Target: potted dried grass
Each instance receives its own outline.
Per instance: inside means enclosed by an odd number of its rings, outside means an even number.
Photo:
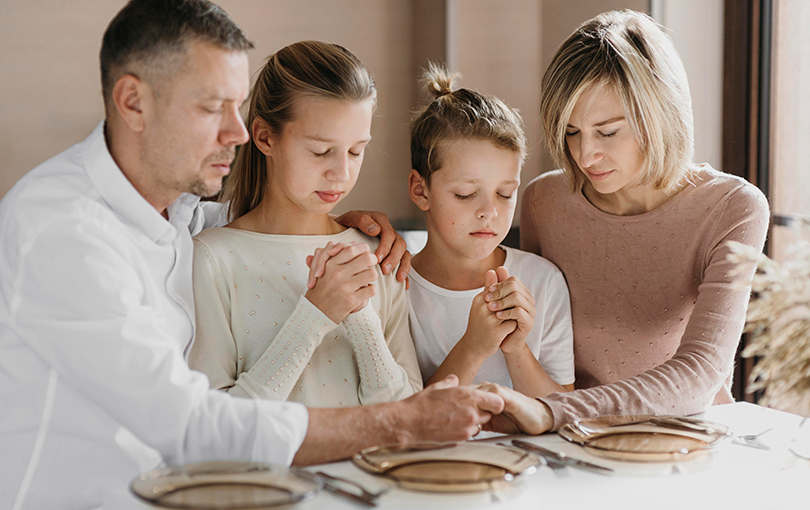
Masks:
[[[749,391],[765,390],[760,404],[804,416],[810,416],[810,219],[801,219],[793,222],[793,227],[800,232],[801,240],[788,247],[785,260],[781,264],[743,244],[733,243],[729,259],[737,264],[741,271],[753,261],[758,265],[752,281],[752,296],[747,313],[745,330],[751,334],[751,341],[741,354],[745,357],[758,357],[757,361],[751,373]]]

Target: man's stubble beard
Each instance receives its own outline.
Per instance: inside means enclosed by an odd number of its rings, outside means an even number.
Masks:
[[[210,156],[205,159],[201,167],[201,171],[196,177],[194,181],[190,183],[186,190],[186,192],[205,198],[214,196],[220,192],[224,177],[219,178],[214,185],[207,184],[204,177],[204,170],[209,164],[227,161],[233,162],[235,154],[235,148],[230,148]]]
[[[188,187],[186,192],[204,198],[215,196],[222,189],[222,180],[221,178],[215,186],[209,186],[203,178],[199,178],[191,183]]]

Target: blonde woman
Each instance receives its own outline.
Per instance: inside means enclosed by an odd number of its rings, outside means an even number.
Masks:
[[[583,24],[559,47],[544,77],[541,101],[544,134],[560,170],[543,175],[527,185],[521,212],[521,246],[554,262],[565,275],[571,293],[577,392],[553,394],[533,402],[502,388],[490,387],[508,400],[507,409],[523,431],[537,433],[555,429],[571,421],[600,415],[697,413],[714,404],[731,402],[730,385],[735,354],[744,322],[753,267],[743,274],[734,274],[726,241],[737,241],[762,250],[770,215],[764,194],[746,181],[693,162],[693,125],[690,96],[683,65],[670,40],[646,14],[624,11],[605,13]]]

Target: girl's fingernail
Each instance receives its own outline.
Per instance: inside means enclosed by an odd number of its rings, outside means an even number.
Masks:
[[[493,296],[491,295],[493,294],[487,294],[485,297],[485,298],[487,301],[491,300]]]
[[[391,272],[392,268],[393,267],[389,264],[386,264],[384,267],[384,272],[385,274],[389,274]]]
[[[491,286],[489,290],[492,292],[494,292],[497,288],[497,284],[496,286],[495,284]]]
[[[496,315],[498,318],[502,318],[503,314],[503,312],[500,312],[500,311],[496,313]]]
[[[379,228],[380,227],[376,224],[373,224],[368,227],[368,230],[371,232],[377,231]]]
[[[384,258],[382,254],[378,254],[380,255],[377,255],[378,263],[381,263],[383,259]]]
[[[489,309],[494,310],[496,309],[496,303],[492,302],[493,303],[489,303],[488,306]]]

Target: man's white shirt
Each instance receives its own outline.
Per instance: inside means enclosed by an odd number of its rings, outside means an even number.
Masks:
[[[107,498],[119,499],[134,476],[162,462],[173,464],[219,459],[239,459],[289,464],[306,435],[309,414],[301,404],[240,399],[209,389],[205,375],[189,370],[185,358],[193,340],[195,320],[192,287],[192,235],[224,219],[220,204],[200,203],[199,198],[185,193],[170,206],[168,222],[138,193],[115,164],[107,148],[101,122],[87,139],[49,160],[22,178],[0,202],[0,497],[0,508],[95,508]]]

